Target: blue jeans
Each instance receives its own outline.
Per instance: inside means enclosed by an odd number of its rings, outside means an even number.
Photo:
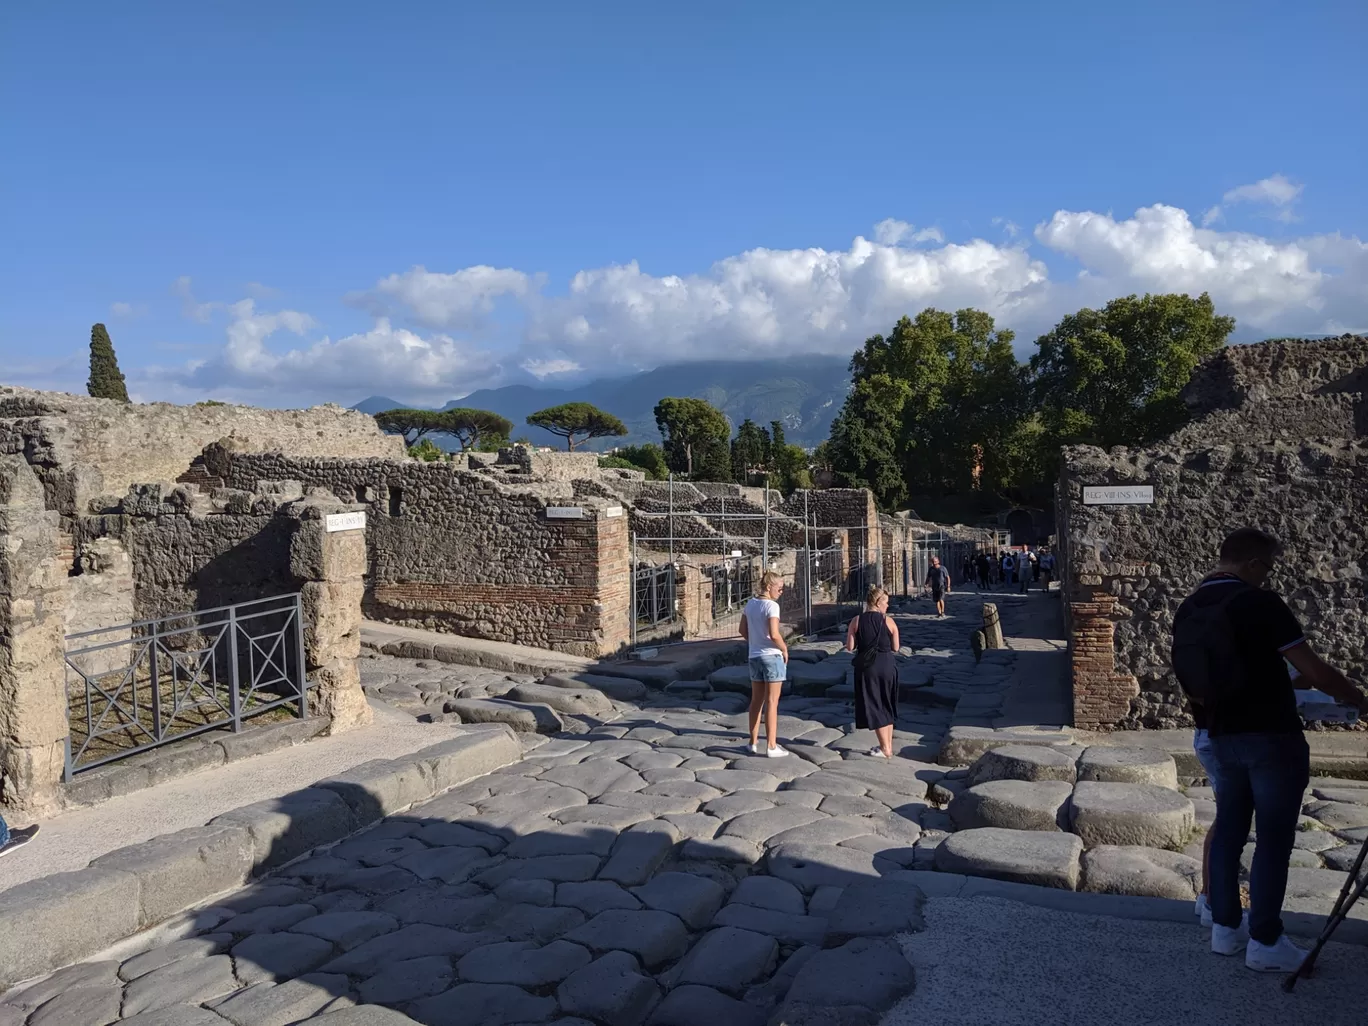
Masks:
[[[9,837],[9,830],[2,816],[0,818],[0,847],[4,847],[4,845],[8,843]]]
[[[781,682],[787,679],[787,667],[782,654],[775,654],[752,656],[749,660],[750,680],[765,683]]]
[[[1303,734],[1246,733],[1209,737],[1220,781],[1215,785],[1217,807],[1210,861],[1210,905],[1214,923],[1234,928],[1240,924],[1239,875],[1241,855],[1253,820],[1258,834],[1250,875],[1250,902],[1249,925],[1251,938],[1263,944],[1274,944],[1284,930],[1280,915],[1287,884],[1288,866],[1305,789],[1309,781],[1309,748]]]

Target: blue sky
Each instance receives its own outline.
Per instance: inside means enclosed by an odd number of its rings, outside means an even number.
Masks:
[[[1368,328],[1368,131],[1368,7],[1360,2],[1012,3],[405,3],[15,3],[0,11],[0,92],[6,136],[0,258],[0,382],[83,390],[89,324],[108,323],[132,390],[143,399],[227,398],[281,406],[383,393],[436,402],[485,385],[529,379],[551,385],[693,358],[851,352],[865,336],[924,306],[982,306],[1019,333],[1020,351],[1064,312],[1133,291],[1209,291],[1246,338]]]

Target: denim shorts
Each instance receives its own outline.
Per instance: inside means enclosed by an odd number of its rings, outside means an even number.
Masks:
[[[1194,751],[1205,773],[1210,787],[1215,795],[1217,787],[1217,779],[1219,775],[1219,768],[1207,730],[1203,729],[1197,729],[1194,734],[1194,739],[1193,743]]]
[[[767,655],[753,656],[749,659],[750,680],[764,682],[781,682],[787,679],[787,667],[782,654]]]

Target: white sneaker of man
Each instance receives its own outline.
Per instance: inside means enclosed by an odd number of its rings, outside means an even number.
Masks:
[[[1250,943],[1248,931],[1248,916],[1247,911],[1242,917],[1240,925],[1234,928],[1224,926],[1213,922],[1211,940],[1211,949],[1213,953],[1227,956],[1239,954]]]
[[[1300,968],[1308,952],[1297,945],[1283,933],[1273,945],[1267,945],[1252,939],[1249,940],[1246,951],[1246,967],[1252,970],[1264,972],[1292,972]]]

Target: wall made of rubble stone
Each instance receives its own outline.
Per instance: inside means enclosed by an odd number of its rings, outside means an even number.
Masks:
[[[265,480],[296,480],[307,488],[324,487],[343,499],[368,505],[368,573],[365,607],[369,617],[399,624],[593,656],[616,651],[628,642],[628,520],[619,503],[596,497],[577,498],[569,481],[511,486],[453,463],[409,460],[300,458],[277,453],[240,453],[213,446],[206,453],[206,468],[233,488],[252,489]],[[581,506],[582,520],[548,519],[547,506]]]

